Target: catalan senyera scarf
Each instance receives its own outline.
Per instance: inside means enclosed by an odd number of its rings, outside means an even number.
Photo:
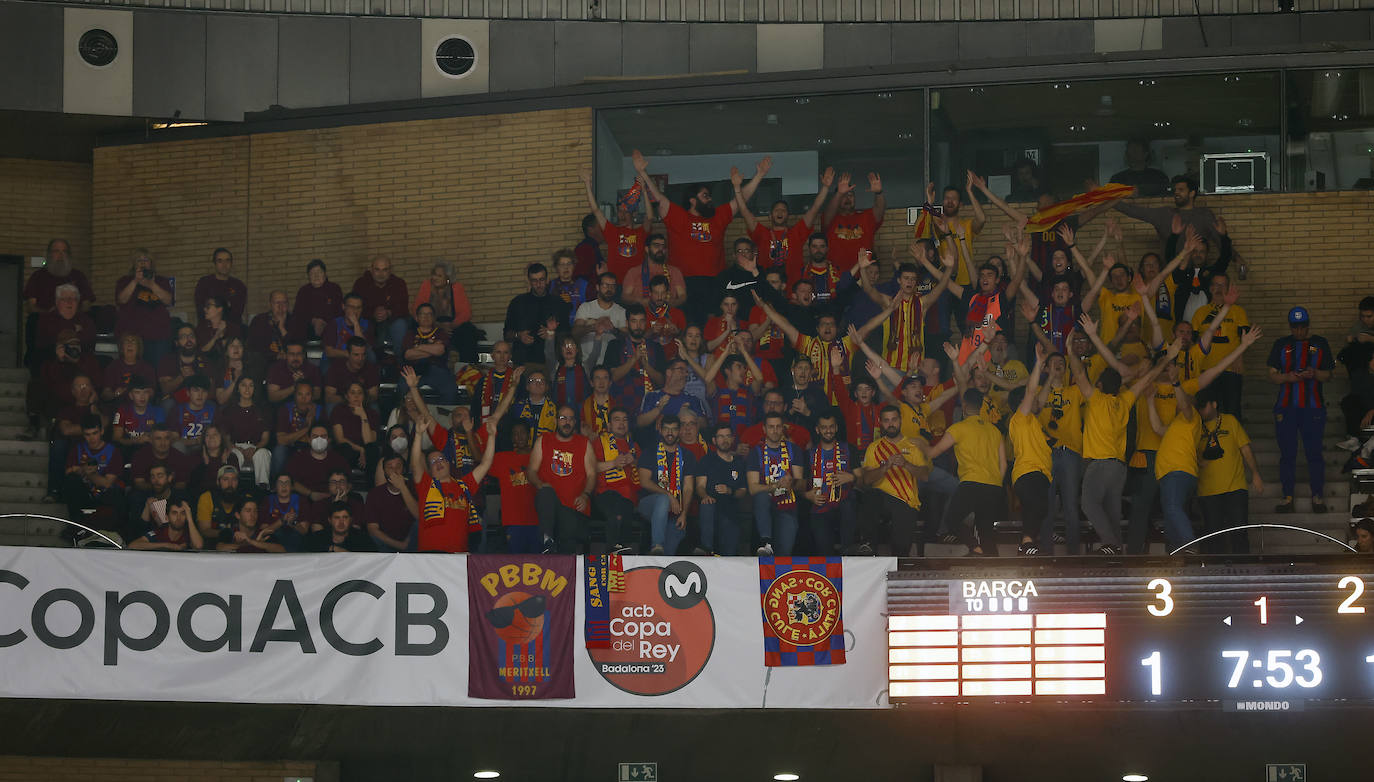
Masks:
[[[791,468],[791,452],[788,444],[785,440],[780,446],[775,449],[764,443],[760,445],[762,467],[765,478],[770,481],[776,480],[790,474]],[[790,489],[780,494],[773,494],[773,500],[774,506],[781,509],[790,509],[796,505],[795,494]]]
[[[658,485],[675,499],[682,500],[683,496],[683,473],[685,468],[682,448],[676,445],[671,447],[671,454],[668,446],[661,442],[657,446],[656,460]]]

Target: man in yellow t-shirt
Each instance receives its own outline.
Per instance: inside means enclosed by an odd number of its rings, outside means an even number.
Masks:
[[[1210,283],[1211,303],[1198,309],[1193,315],[1192,326],[1196,334],[1204,334],[1211,326],[1212,334],[1203,365],[1204,369],[1217,365],[1240,347],[1241,338],[1250,330],[1250,322],[1244,307],[1236,303],[1239,297],[1239,287],[1230,284],[1229,278],[1223,274],[1216,274]],[[1237,416],[1241,415],[1243,363],[1236,363],[1217,378],[1215,388],[1221,411]]]
[[[1022,511],[1022,541],[1017,553],[1024,555],[1033,555],[1052,551],[1052,535],[1042,535],[1043,531],[1053,527],[1044,523],[1048,515],[1051,481],[1052,454],[1046,434],[1034,412],[1039,404],[1039,387],[1046,356],[1043,347],[1037,346],[1037,357],[1021,401],[1008,422],[1008,438],[1011,442],[1014,459],[1011,478],[1013,489],[1020,503]]]
[[[1105,274],[1098,278],[1097,287],[1089,291],[1090,295],[1084,297],[1085,307],[1091,303],[1095,294],[1101,323],[1101,334],[1104,342],[1111,343],[1119,327],[1120,317],[1140,301],[1139,295],[1132,287],[1133,271],[1123,263],[1115,263]]]
[[[1002,480],[1006,466],[1006,452],[1001,432],[980,415],[985,395],[976,389],[967,389],[962,396],[964,419],[950,426],[928,455],[933,459],[953,447],[957,461],[960,483],[945,509],[944,528],[955,530],[973,555],[997,556],[993,525],[1003,506],[1004,494]],[[973,514],[977,531],[977,537],[964,520],[969,514]]]
[[[879,413],[880,437],[870,444],[865,454],[861,479],[863,485],[877,490],[864,492],[866,510],[861,515],[860,525],[863,541],[871,546],[878,540],[877,530],[879,523],[885,520],[890,523],[890,539],[893,556],[908,556],[917,528],[918,511],[921,506],[917,485],[927,478],[932,464],[916,441],[903,437],[900,411],[895,406],[887,405]],[[918,556],[924,556],[924,543],[918,543]]]
[[[1194,398],[1184,385],[1173,389],[1177,392],[1162,401],[1158,393],[1152,397],[1148,395],[1144,399],[1149,431],[1159,437],[1151,478],[1157,480],[1164,519],[1164,532],[1170,552],[1180,548],[1194,538],[1193,526],[1187,512],[1188,501],[1196,489],[1198,468],[1197,444],[1201,427],[1200,416],[1194,405]],[[1167,409],[1171,417],[1169,424],[1162,424],[1163,408]],[[1142,432],[1148,427],[1141,426]]]
[[[1007,409],[1007,398],[1012,389],[1025,386],[1028,378],[1028,373],[1024,364],[1020,361],[1009,357],[1009,344],[1005,332],[999,331],[989,340],[988,362],[982,370],[986,373],[991,387],[987,393],[996,399],[1000,408]]]
[[[1197,491],[1204,521],[1198,532],[1204,534],[1248,523],[1249,489],[1262,496],[1265,488],[1247,434],[1235,416],[1220,413],[1215,395],[1205,391],[1199,395],[1198,405],[1202,423],[1198,444],[1200,457]],[[1239,532],[1213,538],[1202,543],[1203,553],[1247,554],[1249,550],[1247,533]],[[1248,466],[1251,477],[1248,490],[1245,475]]]
[[[1121,499],[1127,472],[1125,459],[1127,430],[1131,408],[1140,394],[1145,392],[1164,368],[1164,363],[1157,364],[1145,372],[1130,389],[1123,390],[1120,372],[1114,367],[1105,368],[1096,384],[1090,384],[1078,357],[1071,354],[1068,361],[1075,381],[1085,399],[1083,445],[1084,468],[1081,507],[1100,538],[1099,553],[1112,555],[1121,553],[1120,542]],[[1170,346],[1167,358],[1171,360],[1181,346],[1176,342]]]
[[[1062,502],[1066,551],[1071,555],[1080,553],[1081,525],[1079,511],[1082,471],[1082,393],[1067,373],[1067,363],[1064,355],[1054,354],[1047,359],[1049,382],[1043,393],[1044,399],[1039,415],[1040,421],[1049,440],[1052,467],[1051,472],[1052,489]],[[1048,552],[1053,536],[1053,519],[1056,504],[1052,495],[1049,510],[1046,514],[1042,548]]]

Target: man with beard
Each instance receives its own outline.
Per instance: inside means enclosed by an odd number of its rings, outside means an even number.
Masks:
[[[413,551],[415,547],[415,523],[419,513],[418,503],[412,493],[404,471],[404,457],[393,453],[382,458],[382,471],[384,482],[369,491],[363,507],[362,519],[364,527],[371,537],[378,550],[388,552]]]
[[[718,423],[713,426],[712,449],[699,461],[696,488],[700,501],[700,538],[702,547],[713,555],[739,555],[739,523],[741,503],[748,495],[748,486],[744,460],[737,452],[734,429],[729,423]]]
[[[266,379],[268,400],[274,404],[279,403],[294,395],[297,384],[301,382],[308,382],[312,389],[312,398],[318,401],[321,395],[322,378],[317,367],[306,358],[304,343],[289,342],[286,349],[286,358],[276,362],[269,368]]]
[[[590,440],[578,431],[577,412],[573,407],[565,405],[558,408],[556,429],[539,437],[531,450],[527,470],[529,481],[535,488],[535,504],[543,540],[542,553],[576,553],[585,542],[592,498],[597,476],[595,455]]]
[[[695,488],[695,476],[698,471],[695,456],[679,444],[680,422],[678,417],[669,415],[658,420],[659,441],[654,447],[645,449],[638,461],[639,482],[641,491],[638,506],[639,513],[650,520],[651,555],[674,555],[686,534],[687,515],[692,493]]]
[[[641,453],[637,444],[629,438],[629,412],[621,408],[614,408],[609,415],[609,429],[598,434],[593,441],[597,463],[596,493],[593,499],[593,505],[606,524],[607,553],[616,554],[631,553],[635,548],[627,542],[635,540],[636,501],[640,491],[640,477],[637,467]]]
[[[809,306],[811,300],[828,303],[839,294],[842,269],[831,261],[830,245],[825,235],[820,233],[813,233],[807,241],[805,262],[792,281],[793,296],[803,282],[811,287],[811,296],[802,306]],[[847,266],[854,266],[857,256],[850,260]]]
[[[470,472],[460,478],[454,476],[454,465],[440,450],[423,453],[418,430],[410,445],[410,463],[412,479],[416,480],[416,497],[420,512],[417,550],[462,553],[472,550],[473,544],[480,544],[483,526],[476,496],[494,461],[496,424],[494,419],[486,422],[487,438],[481,462]],[[409,375],[408,395],[417,410],[427,409],[419,391],[413,369],[402,368],[402,375]]]
[[[204,548],[204,542],[196,525],[190,523],[191,511],[188,503],[183,500],[179,502],[168,502],[166,506],[166,523],[150,528],[141,536],[128,541],[128,548],[132,550],[197,551]]]
[[[1209,245],[1216,245],[1220,243],[1218,219],[1211,209],[1194,204],[1198,194],[1197,182],[1186,174],[1179,174],[1170,180],[1173,198],[1173,206],[1146,207],[1124,199],[1116,201],[1114,208],[1128,217],[1149,223],[1155,229],[1161,246],[1175,233],[1182,233],[1185,227],[1191,227]],[[1166,250],[1165,257],[1172,257],[1173,253]],[[1175,217],[1182,223],[1175,228]]]
[[[607,272],[599,276],[595,298],[580,305],[576,311],[572,327],[572,335],[580,344],[584,361],[587,366],[600,366],[606,348],[617,338],[618,332],[626,327],[626,313],[624,308],[615,301],[618,288],[615,276]]]
[[[855,186],[851,180],[851,175],[847,172],[840,175],[834,196],[826,207],[824,219],[825,233],[831,257],[835,259],[840,273],[855,265],[860,249],[875,247],[875,238],[883,223],[886,209],[886,200],[883,194],[883,184],[878,174],[871,171],[867,176],[869,188],[874,197],[873,206],[869,209],[855,211]]]
[[[757,552],[759,556],[791,556],[796,539],[798,528],[795,490],[802,486],[804,479],[804,468],[801,449],[784,439],[787,431],[784,417],[779,413],[766,413],[763,422],[764,439],[751,453],[746,474],[749,491],[753,498],[754,517],[760,542]]]
[[[616,220],[612,223],[601,209],[593,189],[591,171],[582,171],[580,176],[585,186],[591,216],[597,223],[607,247],[606,270],[619,279],[634,267],[643,262],[647,238],[647,227],[652,218],[640,220],[639,204],[642,185],[637,182],[625,196],[616,201]]]
[[[838,318],[833,312],[822,312],[816,319],[816,336],[800,332],[787,318],[761,299],[755,298],[769,320],[776,324],[800,356],[808,359],[824,393],[830,404],[835,404],[842,389],[830,386],[831,373],[848,376],[856,344],[866,339],[869,333],[885,322],[892,311],[891,307],[842,338],[839,333]],[[837,366],[831,365],[831,355],[836,349],[840,352],[841,363]]]
[[[754,242],[747,238],[741,237],[734,241],[732,260],[716,279],[714,291],[718,307],[721,300],[726,297],[733,297],[738,305],[738,316],[741,321],[747,321],[753,306],[753,299],[761,293],[772,294],[772,288],[766,285],[762,270],[758,263],[758,250]]]
[[[785,438],[804,449],[810,445],[811,439],[809,431],[786,418],[787,402],[784,393],[777,389],[769,389],[762,397],[762,415],[778,414],[785,418]],[[740,431],[737,437],[742,447],[752,448],[764,441],[766,435],[764,421],[762,417],[758,422]]]
[[[535,493],[526,471],[532,446],[531,428],[524,421],[516,421],[510,428],[511,449],[495,453],[490,473],[498,482],[500,501],[500,521],[506,538],[507,552],[513,554],[538,554],[542,548],[535,502]]]
[[[819,553],[827,556],[837,552],[844,553],[855,551],[862,554],[871,553],[871,547],[866,551],[856,548],[857,519],[855,498],[852,489],[862,472],[855,464],[848,443],[839,441],[840,420],[834,412],[826,412],[818,418],[816,428],[818,441],[808,454],[811,485],[805,496],[812,503],[811,516],[812,533]]]
[[[687,327],[685,316],[683,312],[669,303],[669,292],[670,284],[667,277],[660,275],[650,280],[650,295],[645,307],[650,338],[659,343],[663,348],[666,356],[670,358],[676,357],[678,353],[678,336],[684,334]]]
[[[623,274],[621,285],[621,298],[625,305],[648,303],[652,280],[660,275],[666,277],[670,283],[668,301],[671,306],[681,307],[687,298],[685,279],[682,272],[678,267],[670,265],[667,253],[667,239],[663,234],[655,233],[648,236],[643,261]]]
[[[269,311],[254,316],[247,330],[245,360],[250,376],[261,377],[270,363],[286,358],[286,347],[291,342],[304,342],[306,325],[289,310],[289,299],[286,291],[274,290],[269,295]]]
[[[757,394],[762,387],[761,382],[752,387],[745,383],[746,367],[745,359],[736,351],[727,350],[719,353],[712,366],[707,371],[708,382],[718,374],[724,379],[723,384],[710,383],[715,424],[729,426],[734,433],[750,425],[754,419],[757,406]]]
[[[213,373],[209,361],[198,349],[194,327],[183,325],[176,331],[175,351],[163,356],[157,366],[158,381],[162,394],[171,398],[173,402],[186,402],[188,397],[184,385],[189,378],[196,376],[208,377]],[[302,360],[304,354],[302,345]]]
[[[542,263],[532,263],[525,269],[529,290],[514,297],[508,305],[504,325],[504,338],[511,344],[514,362],[524,364],[541,363],[545,361],[546,341],[552,339],[559,326],[569,322],[569,307],[558,297],[550,292],[548,270]]]
[[[953,241],[958,250],[952,255],[956,258],[973,258],[973,242],[986,225],[986,215],[973,193],[974,183],[973,174],[969,172],[966,188],[973,213],[970,217],[961,216],[962,202],[960,189],[952,185],[944,188],[940,205],[942,220],[926,219],[926,231],[917,238],[932,238],[940,245],[947,241]],[[971,279],[966,264],[957,263],[952,282],[962,286],[969,286]],[[927,183],[926,192],[927,206],[935,205],[935,183]]]
[[[777,200],[770,208],[766,223],[758,219],[743,200],[737,200],[735,207],[744,218],[748,235],[759,251],[759,266],[764,270],[779,268],[785,271],[787,280],[795,280],[799,276],[803,261],[803,249],[809,236],[815,232],[816,219],[834,180],[834,169],[828,166],[821,176],[819,190],[812,204],[796,223],[789,225],[790,211],[787,200]],[[742,199],[740,184],[732,171],[732,179],[737,199]]]
[[[647,172],[648,160],[636,149],[632,154],[633,164],[651,197],[657,204],[677,262],[682,268],[687,284],[688,299],[685,305],[690,322],[701,323],[714,302],[714,277],[721,271],[726,228],[735,216],[735,200],[719,208],[715,206],[709,186],[700,183],[689,185],[681,205],[674,204],[660,192]],[[757,164],[755,176],[741,188],[740,193],[744,201],[750,199],[771,166],[771,158],[765,158]]]
[[[918,268],[912,263],[903,263],[898,266],[893,279],[877,286],[872,286],[861,280],[862,287],[873,301],[883,307],[883,357],[892,366],[902,371],[908,371],[913,359],[924,357],[926,353],[926,336],[927,312],[938,303],[952,282],[954,271],[958,265],[952,255],[953,245],[946,242],[944,254],[940,256],[943,268],[936,268],[924,255],[924,246],[913,245],[912,252],[936,280],[923,294],[919,289],[921,280]],[[855,270],[861,273],[873,262],[871,253],[865,253]],[[947,318],[939,323],[941,328],[937,335],[948,327]]]
[[[918,493],[918,484],[927,478],[932,464],[917,443],[902,436],[901,414],[897,407],[889,405],[880,410],[879,421],[881,436],[867,448],[862,466],[861,485],[878,489],[865,494],[867,508],[862,515],[863,523],[862,537],[869,546],[878,540],[878,524],[886,520],[890,526],[891,552],[893,556],[908,556],[916,532],[918,515],[921,504]],[[924,556],[924,545],[920,543],[917,554]]]
[[[642,305],[631,305],[626,312],[627,334],[611,343],[605,352],[602,364],[611,370],[612,392],[619,405],[629,410],[641,410],[646,393],[654,387],[663,385],[664,377],[661,368],[664,363],[662,348],[657,343],[646,340],[647,328],[647,314]]]
[[[45,255],[45,264],[33,272],[25,284],[23,292],[27,313],[25,328],[26,347],[29,357],[27,364],[31,366],[36,363],[33,357],[35,346],[34,340],[40,315],[51,311],[55,306],[56,289],[65,284],[75,285],[79,292],[79,309],[84,313],[96,299],[88,280],[82,272],[72,267],[70,258],[71,248],[67,239],[55,238],[48,243]]]
[[[213,272],[199,279],[195,287],[194,299],[198,316],[203,321],[205,305],[211,297],[218,297],[224,306],[223,318],[228,322],[241,325],[248,293],[246,285],[240,280],[232,276],[233,260],[232,254],[227,248],[219,247],[212,252]]]

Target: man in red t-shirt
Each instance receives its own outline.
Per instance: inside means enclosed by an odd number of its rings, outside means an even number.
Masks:
[[[542,534],[542,553],[576,553],[580,543],[585,542],[591,499],[597,475],[595,456],[590,441],[578,431],[577,411],[572,406],[564,405],[558,408],[555,430],[542,435],[535,444],[530,455],[527,474],[535,489],[535,501]]]
[[[507,542],[507,552],[511,554],[540,554],[542,543],[535,503],[535,492],[527,473],[532,445],[529,423],[517,420],[511,427],[510,434],[512,450],[496,452],[490,474],[497,479],[500,489],[500,515]]]
[[[652,220],[652,207],[645,203],[650,213],[643,221],[639,220],[639,210],[633,205],[627,205],[624,199],[617,200],[615,221],[611,222],[601,209],[593,189],[590,171],[585,171],[580,175],[584,183],[591,213],[599,226],[606,243],[606,270],[615,275],[618,282],[632,268],[643,262],[648,233],[646,227]]]
[[[601,433],[593,443],[596,457],[596,492],[593,505],[606,522],[607,553],[616,554],[633,553],[634,547],[626,542],[635,539],[636,508],[640,486],[637,466],[640,454],[638,446],[629,436],[630,414],[622,407],[611,409],[609,416],[609,430]]]
[[[883,222],[886,208],[886,202],[881,179],[877,173],[870,172],[868,176],[869,188],[874,197],[873,208],[855,211],[855,188],[848,173],[841,173],[835,195],[826,208],[824,220],[826,237],[829,245],[829,255],[840,274],[857,264],[859,249],[875,247],[875,237]]]
[[[780,268],[785,270],[787,281],[793,282],[798,279],[804,259],[804,247],[815,226],[817,218],[834,178],[834,168],[827,167],[821,177],[821,186],[812,204],[801,218],[789,227],[790,210],[786,200],[778,200],[771,206],[766,223],[757,219],[745,204],[736,204],[746,223],[749,238],[753,241],[758,249],[758,264],[761,270]]]
[[[488,436],[482,459],[470,472],[460,478],[454,476],[454,466],[441,450],[423,453],[418,435],[412,438],[410,454],[412,476],[423,476],[416,482],[416,495],[420,513],[417,549],[422,552],[466,553],[472,549],[472,543],[480,543],[484,526],[476,498],[494,460],[496,423],[493,419],[486,424]],[[434,423],[420,394],[418,380],[412,367],[403,367],[400,374],[407,383],[408,393],[422,419],[417,425],[417,431],[429,431]]]
[[[654,184],[647,172],[648,162],[636,149],[632,154],[633,163],[652,199],[656,202],[668,235],[670,253],[686,278],[688,299],[685,304],[689,322],[702,323],[715,298],[714,278],[723,268],[725,230],[734,217],[735,205],[733,200],[718,208],[714,205],[710,187],[701,183],[689,185],[682,205],[673,204]],[[765,158],[756,165],[756,174],[740,191],[745,202],[752,197],[760,182],[771,166],[771,158]]]

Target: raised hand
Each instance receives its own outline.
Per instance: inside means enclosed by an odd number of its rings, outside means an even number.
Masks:
[[[1065,222],[1061,222],[1057,229],[1057,233],[1066,245],[1075,245],[1075,230]]]
[[[840,374],[844,368],[844,352],[842,348],[836,345],[832,345],[829,352],[830,364],[833,370]]]
[[[851,341],[857,345],[861,341],[857,329],[854,324],[851,323],[848,327],[847,334],[850,337]]]
[[[772,164],[772,160],[771,156],[764,156],[756,165],[756,174],[761,177],[767,174],[771,168]]]
[[[854,190],[854,186],[851,180],[851,175],[847,172],[840,174],[837,186],[837,193],[842,195],[850,192]]]
[[[828,167],[821,173],[820,182],[824,189],[828,189],[834,184],[835,174],[833,167]]]
[[[1262,330],[1258,327],[1251,327],[1241,338],[1241,342],[1242,348],[1248,347],[1259,341],[1262,337]]]
[[[634,167],[639,173],[643,174],[647,171],[648,163],[647,159],[637,149],[632,151],[632,163]]]
[[[933,204],[937,203],[936,198],[936,190],[934,182],[928,182],[925,189],[926,204]]]
[[[1139,295],[1143,297],[1147,296],[1147,283],[1142,274],[1133,277],[1132,284],[1134,289]]]
[[[418,388],[418,377],[413,367],[407,365],[401,368],[400,373],[402,379],[409,388]]]
[[[1123,237],[1119,222],[1116,219],[1114,215],[1109,215],[1106,220],[1105,231],[1109,239],[1119,242],[1123,240]]]
[[[1185,231],[1185,241],[1183,250],[1191,253],[1201,248],[1203,243],[1201,238],[1192,226],[1188,226]]]
[[[943,350],[949,359],[957,364],[959,356],[959,347],[949,341],[942,344]]]
[[[867,178],[870,192],[877,193],[881,192],[883,188],[882,182],[879,174],[875,172],[869,172]]]
[[[861,270],[874,263],[871,251],[862,247],[858,252],[856,265],[859,270]]]
[[[1183,338],[1180,336],[1173,341],[1169,346],[1166,352],[1167,357],[1171,360],[1181,351],[1183,343]]]
[[[1126,310],[1127,318],[1127,324],[1134,321],[1140,317],[1142,312],[1141,302],[1137,301],[1129,305]]]
[[[1223,296],[1224,303],[1228,305],[1235,305],[1240,296],[1240,290],[1239,286],[1232,283],[1228,285],[1227,289]]]
[[[870,377],[877,378],[882,376],[882,367],[875,361],[869,358],[865,363],[865,368]]]
[[[977,175],[971,170],[967,170],[966,175],[966,189],[971,190],[975,188],[983,189],[987,186],[984,178]]]
[[[1034,323],[1038,321],[1038,307],[1036,302],[1028,298],[1022,297],[1019,303],[1020,311],[1024,319],[1030,323]]]
[[[579,177],[586,186],[590,188],[592,185],[592,175],[590,169],[584,169],[579,172]]]
[[[1085,313],[1080,316],[1079,321],[1081,327],[1086,334],[1092,335],[1097,333],[1097,325],[1089,315]]]
[[[738,167],[731,166],[729,178],[733,186],[737,188],[740,187],[743,181],[743,177]]]

